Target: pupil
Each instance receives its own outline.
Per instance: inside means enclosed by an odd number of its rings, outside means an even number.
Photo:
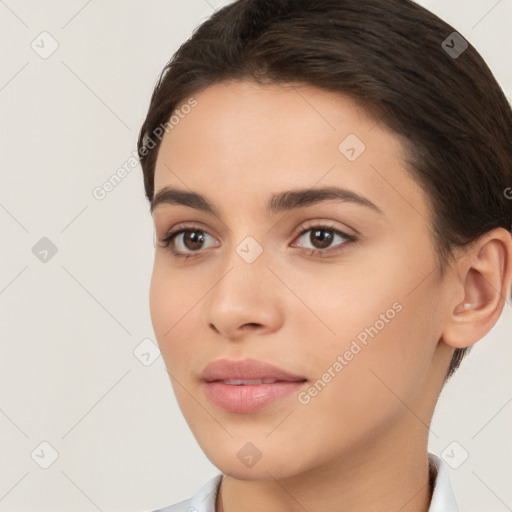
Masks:
[[[188,250],[193,250],[200,249],[202,244],[204,241],[204,232],[200,231],[190,231],[185,233],[184,239],[184,243]]]
[[[325,248],[329,246],[332,241],[332,234],[330,231],[323,229],[312,231],[310,236],[310,240],[313,245],[318,248]]]

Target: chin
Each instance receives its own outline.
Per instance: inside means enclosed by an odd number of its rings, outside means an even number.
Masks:
[[[295,447],[286,447],[281,443],[257,442],[253,443],[246,441],[242,442],[231,438],[227,443],[217,443],[215,447],[200,445],[204,452],[210,461],[224,474],[240,480],[264,480],[285,479],[298,474],[306,470],[306,464],[302,453],[298,454]]]

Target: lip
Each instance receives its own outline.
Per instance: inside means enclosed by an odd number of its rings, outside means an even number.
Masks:
[[[208,364],[204,369],[200,375],[201,380],[209,382],[232,379],[272,379],[282,381],[292,381],[307,380],[302,376],[292,374],[280,368],[269,363],[253,359],[244,359],[240,360],[228,359],[219,359]]]
[[[215,405],[228,412],[243,413],[251,413],[262,409],[274,402],[300,390],[308,382],[305,377],[293,374],[271,364],[253,359],[236,360],[226,359],[220,359],[209,364],[205,367],[200,376],[206,397]],[[261,384],[244,384],[238,385],[221,382],[232,380],[258,380],[261,379],[275,380],[277,382]]]

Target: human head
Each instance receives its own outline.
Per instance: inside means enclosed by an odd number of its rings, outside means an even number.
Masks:
[[[510,205],[503,193],[510,181],[510,133],[510,108],[472,47],[454,59],[441,45],[453,31],[410,2],[368,2],[236,2],[216,13],[181,47],[157,85],[139,140],[147,196],[154,205],[165,185],[179,190],[171,199],[183,204],[159,204],[153,212],[158,240],[150,292],[150,307],[154,330],[181,409],[204,452],[217,467],[239,479],[287,478],[335,469],[339,473],[386,455],[422,465],[430,418],[456,349],[463,350],[486,334],[500,315],[511,278]],[[295,399],[250,415],[225,413],[209,401],[199,372],[218,357],[249,357],[271,362],[307,379],[307,390]],[[294,211],[269,212],[264,208],[271,197],[270,207],[289,205],[298,197],[282,192],[300,188],[316,194],[321,186],[342,186],[370,199],[384,213],[383,217],[352,203],[319,203]],[[319,218],[329,219],[326,224],[357,236],[334,256],[313,256],[296,246],[297,229],[321,224]],[[215,241],[215,245],[189,258],[178,258],[162,243],[169,233],[198,224],[199,244]],[[351,162],[337,145],[354,133],[367,145],[363,153]],[[260,463],[249,469],[240,463],[239,450],[250,442],[264,455]],[[252,263],[243,259],[239,244],[248,236],[260,243],[263,251]],[[478,111],[484,90],[488,97],[483,113]],[[443,95],[443,83],[458,88]],[[364,333],[376,336],[363,345]],[[215,208],[208,214],[204,197]]]
[[[441,271],[454,259],[454,249],[466,246],[491,229],[501,227],[510,230],[512,225],[512,202],[504,193],[512,182],[512,113],[504,95],[484,61],[471,45],[456,59],[443,50],[442,44],[455,30],[425,9],[408,0],[326,0],[314,2],[307,0],[247,0],[232,3],[214,13],[179,49],[163,70],[152,96],[149,111],[140,132],[138,144],[147,198],[151,203],[154,192],[154,173],[161,140],[158,134],[182,101],[211,85],[231,79],[249,79],[257,83],[302,83],[348,95],[357,102],[375,119],[402,137],[410,172],[429,196],[433,216],[432,231],[435,242]],[[447,375],[456,370],[468,348],[456,348]]]

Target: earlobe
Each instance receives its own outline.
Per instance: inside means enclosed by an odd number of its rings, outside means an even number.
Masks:
[[[482,338],[493,328],[500,316],[509,295],[512,278],[512,238],[509,232],[502,228],[498,228],[487,233],[476,242],[472,247],[457,263],[459,274],[459,280],[456,284],[463,288],[463,299],[455,299],[442,338],[445,343],[455,348],[462,348],[471,346]]]

